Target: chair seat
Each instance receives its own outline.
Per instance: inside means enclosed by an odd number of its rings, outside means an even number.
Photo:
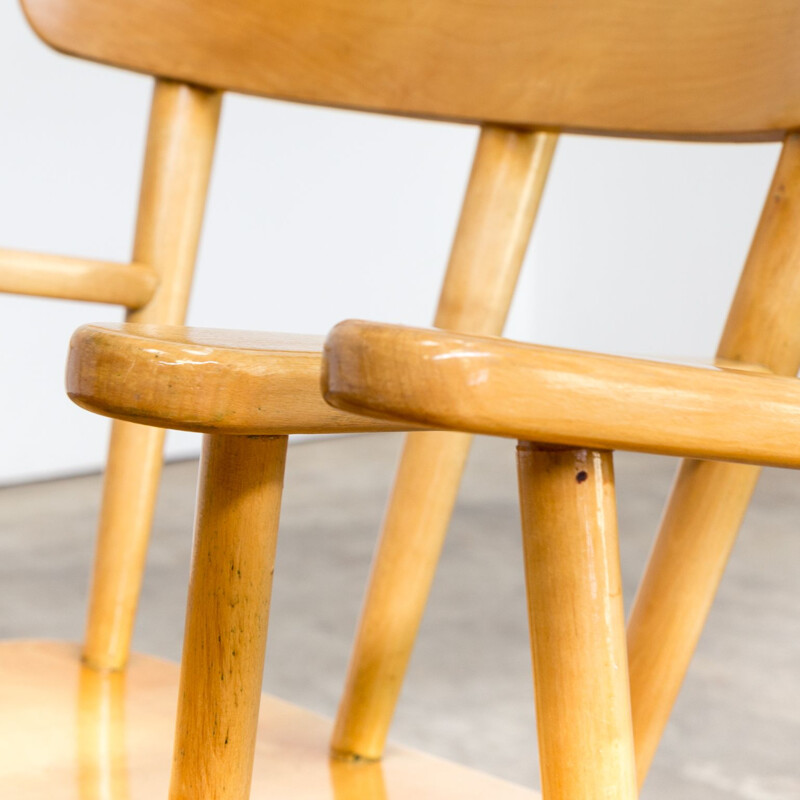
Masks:
[[[110,800],[150,800],[167,797],[178,690],[178,665],[135,654],[127,673],[98,673],[81,667],[77,645],[49,642],[7,642],[0,644],[0,742],[0,784],[3,796],[20,800],[82,800],[101,797]],[[381,766],[329,762],[327,745],[331,723],[319,716],[266,695],[262,698],[252,791],[252,800],[349,800],[456,799],[537,800],[538,794],[464,767],[402,748],[390,747]]]
[[[327,340],[323,382],[326,399],[339,408],[397,421],[554,444],[605,449],[623,449],[708,459],[800,468],[800,380],[773,375],[762,368],[728,362],[702,367],[588,353],[444,331],[349,321],[335,327]]]
[[[207,433],[267,435],[407,430],[418,426],[382,422],[333,409],[322,400],[320,385],[322,337],[267,334],[154,325],[110,324],[81,326],[72,337],[67,372],[67,393],[78,405],[100,414],[149,425]]]

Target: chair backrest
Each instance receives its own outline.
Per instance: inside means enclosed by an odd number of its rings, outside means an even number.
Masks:
[[[446,0],[107,0],[21,0],[37,33],[55,48],[82,57],[191,84],[291,100],[409,115],[599,133],[738,140],[777,139],[800,124],[800,4],[791,0]]]

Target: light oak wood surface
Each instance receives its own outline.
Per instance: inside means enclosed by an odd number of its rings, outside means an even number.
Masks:
[[[170,800],[245,800],[249,797],[255,750],[262,681],[288,437],[205,436],[203,446],[183,649]]]
[[[54,48],[86,58],[199,85],[306,102],[425,116],[554,128],[722,138],[773,137],[800,124],[800,56],[795,45],[800,32],[800,12],[794,0],[647,0],[643,2],[568,0],[556,3],[545,0],[495,0],[491,3],[436,0],[413,5],[397,0],[364,3],[338,0],[142,0],[23,0],[23,6],[36,32]]]
[[[751,370],[702,368],[533,345],[495,338],[355,321],[338,324],[327,339],[323,382],[326,398],[337,407],[390,419],[461,431],[577,446],[581,441],[594,448],[630,450],[800,468],[800,381]]]
[[[698,641],[759,476],[759,467],[688,460],[681,464],[651,554],[631,610],[628,638],[639,781],[644,780]],[[800,368],[800,208],[800,134],[791,134],[786,138],[717,352],[728,366],[747,362],[761,365],[779,375],[795,376]],[[770,413],[768,408],[753,408],[753,416]]]
[[[152,297],[158,284],[158,278],[153,269],[143,264],[126,264],[0,249],[0,291],[4,292],[103,303],[119,304],[135,309],[145,305]]]
[[[505,324],[546,184],[558,141],[558,134],[543,131],[525,132],[487,125],[482,127],[467,186],[434,321],[434,327],[491,335],[500,334]]]
[[[412,426],[384,422],[335,410],[324,402],[320,388],[323,337],[282,334],[265,334],[183,327],[108,323],[81,327],[72,338],[67,370],[67,393],[76,403],[96,413],[157,426],[208,433],[258,435],[406,430]]]
[[[796,323],[800,310],[800,133],[791,133],[785,139],[750,249],[728,316],[717,352],[718,356],[727,360],[761,365],[777,374],[795,376],[800,368],[800,327]]]
[[[167,797],[178,692],[179,667],[175,664],[134,653],[125,673],[100,673],[80,665],[78,645],[28,641],[0,643],[0,741],[0,783],[3,797],[24,800],[149,800]],[[356,767],[344,771],[336,768],[327,756],[331,721],[265,694],[258,717],[258,738],[251,797],[255,800],[457,800],[536,800],[538,794],[461,766],[395,746],[389,747],[382,765],[360,773]],[[376,785],[384,789],[384,794],[364,793]]]
[[[127,321],[135,323],[183,324],[185,318],[203,222],[216,142],[222,99],[221,93],[158,79],[153,90],[133,250],[133,261],[150,265],[161,280],[152,301],[127,315]]]
[[[634,729],[639,780],[644,783],[712,606],[739,529],[756,485],[760,469],[748,465],[685,459],[680,466],[630,612],[628,624],[628,649]]]
[[[612,456],[610,452],[545,448],[521,441],[517,450],[520,502],[543,797],[549,800],[575,800],[579,798],[608,798],[637,800],[636,771],[628,676]]]
[[[367,5],[329,0],[298,4],[282,0],[141,1],[132,6],[119,0],[23,0],[26,12],[40,35],[61,50],[160,76],[152,116],[134,262],[152,265],[161,281],[149,303],[128,318],[136,322],[179,323],[183,319],[202,217],[222,89],[229,89],[287,99],[387,112],[549,129],[713,139],[777,139],[800,122],[800,57],[795,46],[800,14],[792,0],[730,0],[589,4],[583,0],[479,3],[439,0],[413,7],[391,0]],[[723,410],[729,417],[713,420],[710,405],[697,404],[708,376],[696,377],[701,387],[681,385],[683,406],[667,405],[664,384],[690,374],[646,369],[655,382],[640,384],[615,360],[611,384],[604,373],[595,386],[579,369],[555,369],[566,399],[575,389],[590,397],[580,408],[552,408],[553,431],[571,414],[581,421],[565,440],[580,445],[662,447],[669,433],[679,432],[678,445],[667,443],[660,451],[769,461],[790,448],[768,425],[749,424],[738,440],[724,444],[721,432],[742,414],[732,395]],[[413,530],[418,541],[434,530],[424,552],[406,547],[425,566],[406,610],[396,616],[400,636],[391,642],[374,624],[362,654],[384,637],[382,666],[356,654],[351,672],[376,686],[377,706],[349,682],[343,708],[373,719],[355,739],[338,727],[334,745],[345,752],[379,755],[430,582],[468,444],[468,437],[417,433],[409,444],[386,525],[396,543]],[[118,422],[113,432],[85,656],[93,666],[114,670],[125,664],[160,467],[163,433]],[[478,225],[469,220],[469,193],[436,324],[481,333],[500,333],[479,323],[482,313],[496,320],[504,318],[529,229],[524,202],[508,253],[480,246],[493,236],[479,201]],[[198,386],[183,383],[167,420],[154,392],[145,408],[116,395],[105,414],[126,403],[120,416],[182,428]],[[274,428],[236,429],[231,417],[208,418],[216,398],[203,398],[189,429],[241,433],[285,432]],[[493,269],[495,256],[512,271],[481,287],[458,249]],[[523,143],[525,134],[485,127],[483,142]],[[377,561],[373,574],[386,592],[410,573],[401,564],[387,582]],[[754,482],[754,472],[728,466],[727,479],[743,490]],[[110,373],[100,368],[85,397],[105,397]],[[143,364],[133,367],[154,391],[171,394]],[[702,600],[720,572],[712,568],[698,597],[696,620],[705,614]],[[649,724],[654,732],[670,699],[669,681]],[[590,389],[617,391],[613,407],[595,401]],[[651,562],[658,575],[669,575],[675,560],[656,558]],[[723,536],[707,557],[724,564],[726,543]],[[791,418],[792,387],[779,400],[785,419]],[[714,377],[714,386],[732,393],[740,384]],[[549,134],[539,131],[538,145],[545,161]],[[380,558],[389,564],[396,547],[382,545]],[[543,183],[530,184],[534,212]],[[486,304],[475,301],[476,287],[486,291]],[[583,354],[603,374],[607,365]],[[486,419],[499,412],[487,400]],[[712,433],[697,438],[701,421]],[[742,453],[741,438],[757,446]],[[682,638],[689,643],[695,633],[687,626]],[[730,358],[761,361],[741,356],[732,346]],[[602,438],[583,435],[591,425]],[[764,376],[761,388],[779,386]],[[746,333],[748,322],[728,329]],[[395,667],[387,683],[385,666]],[[196,374],[192,363],[181,374]],[[386,616],[390,602],[377,609]]]
[[[447,531],[471,439],[462,434],[424,432],[407,435],[373,562],[332,741],[334,751],[359,758],[379,758],[384,746]],[[541,132],[528,133],[484,125],[479,140],[435,320],[437,327],[486,333],[501,333],[512,299],[557,142],[556,134]]]
[[[156,81],[153,94],[134,245],[133,261],[150,265],[161,282],[147,304],[127,315],[130,322],[180,324],[184,321],[202,225],[221,108],[221,94],[166,81]],[[164,432],[157,428],[137,426],[116,419],[112,427],[103,492],[83,656],[87,663],[102,669],[122,669],[129,652],[161,470]]]

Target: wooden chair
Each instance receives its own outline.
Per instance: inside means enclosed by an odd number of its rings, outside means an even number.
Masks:
[[[21,0],[29,22],[44,41],[60,51],[156,76],[150,119],[132,264],[117,264],[0,250],[0,290],[126,305],[128,322],[172,325],[184,322],[204,210],[224,90],[382,112],[471,120],[486,117],[436,319],[438,325],[482,332],[501,332],[555,146],[556,134],[542,130],[520,130],[516,113],[493,113],[491,96],[482,98],[474,108],[461,85],[460,111],[447,84],[429,95],[423,62],[410,69],[404,54],[410,45],[429,61],[438,59],[436,44],[420,40],[398,4],[385,19],[373,18],[355,3],[339,18],[335,4],[317,3],[300,8],[291,3],[256,0],[175,3],[78,0]],[[128,657],[160,474],[164,433],[160,429],[114,422],[109,447],[83,660],[100,669],[122,669]],[[408,532],[424,541],[443,539],[468,447],[468,438],[449,437],[410,439],[386,524],[386,552],[391,560]],[[419,602],[409,606],[409,621],[397,620],[410,646],[433,572],[434,556],[427,574],[420,572]],[[390,31],[388,48],[369,36],[348,52],[343,42],[360,38],[365,25],[380,36]],[[388,654],[384,674],[401,674],[408,656]],[[375,61],[388,55],[394,72],[375,82]],[[408,474],[428,475],[427,489],[408,479]],[[463,52],[452,65],[455,70],[472,57]],[[437,37],[448,36],[442,19],[435,28]],[[511,71],[496,69],[496,78]]]
[[[323,384],[326,398],[336,407],[384,419],[518,439],[518,473],[544,797],[637,797],[633,738],[664,711],[658,683],[669,663],[656,672],[631,659],[629,686],[617,538],[612,449],[619,449],[795,468],[800,466],[800,381],[734,362],[708,369],[543,347],[499,339],[352,321],[337,325],[327,340]],[[667,620],[656,604],[642,610],[640,593],[640,609],[631,621],[627,640],[634,653],[642,652],[639,637],[665,636],[667,645],[694,637],[695,616]],[[697,565],[659,551],[661,581],[671,578],[686,587],[681,572],[716,568],[717,553]],[[705,587],[695,579],[689,603],[703,598]]]
[[[720,353],[733,360],[762,363],[777,373],[796,371],[800,337],[788,325],[800,303],[790,263],[798,238],[791,177],[797,170],[798,93],[797,16],[790,0],[737,0],[722,7],[714,0],[644,5],[546,2],[473,4],[442,0],[413,7],[390,0],[377,6],[319,0],[299,4],[274,0],[185,0],[167,5],[153,0],[25,0],[26,11],[41,37],[60,50],[158,76],[150,141],[158,156],[148,155],[142,202],[169,199],[180,224],[186,190],[175,186],[204,186],[191,164],[160,171],[171,152],[191,153],[214,136],[188,134],[191,124],[175,124],[171,116],[207,120],[197,128],[209,132],[212,107],[222,89],[367,110],[481,123],[481,136],[435,323],[438,327],[487,334],[500,333],[539,200],[558,131],[733,141],[787,138],[774,193],[763,218]],[[333,741],[337,754],[371,759],[380,756],[441,545],[469,443],[463,434],[419,432],[409,437],[384,526]],[[750,467],[689,462],[682,471],[633,616],[630,651],[632,673],[649,676],[633,683],[638,769],[642,779],[689,659],[757,473]],[[128,496],[146,513],[155,482],[133,476],[158,448],[158,435],[119,424],[104,508],[86,655],[94,665],[120,666],[127,648],[148,524],[127,524]],[[157,236],[145,230],[147,246],[167,243],[186,253],[190,236],[168,226],[161,214]],[[675,551],[677,563],[697,563],[695,552],[707,555],[702,570],[684,570],[676,579],[666,554]],[[124,405],[103,406],[106,387],[83,402],[128,419]],[[122,457],[125,441],[147,442],[133,461]],[[144,420],[168,424],[158,410]],[[170,341],[174,334],[150,334]]]
[[[357,798],[498,798],[502,800],[535,800],[535,793],[467,769],[398,748],[390,748],[382,763],[329,758],[329,724],[310,713],[261,694],[271,586],[288,434],[397,430],[416,427],[381,422],[337,411],[325,404],[319,391],[322,339],[127,324],[114,326],[84,326],[73,336],[66,384],[72,399],[91,410],[125,420],[204,433],[189,595],[179,690],[175,669],[136,657],[128,671],[137,693],[132,720],[110,723],[105,736],[129,739],[130,781],[146,797],[163,796],[168,781],[175,696],[178,704],[169,798],[249,798],[256,748],[260,753],[252,779],[252,796],[353,800]],[[94,693],[86,697],[85,724],[95,720]],[[73,763],[58,750],[56,764],[63,771]],[[71,697],[61,675],[55,680],[65,696]],[[155,720],[142,712],[159,708]],[[77,756],[92,764],[91,752]],[[143,666],[151,673],[149,681],[142,679]],[[107,771],[118,777],[119,767]]]

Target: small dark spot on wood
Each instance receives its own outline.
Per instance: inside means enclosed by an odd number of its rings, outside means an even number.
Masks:
[[[588,476],[587,472],[583,470],[582,470],[578,472],[576,476],[576,480],[578,483],[582,483],[587,480]]]

